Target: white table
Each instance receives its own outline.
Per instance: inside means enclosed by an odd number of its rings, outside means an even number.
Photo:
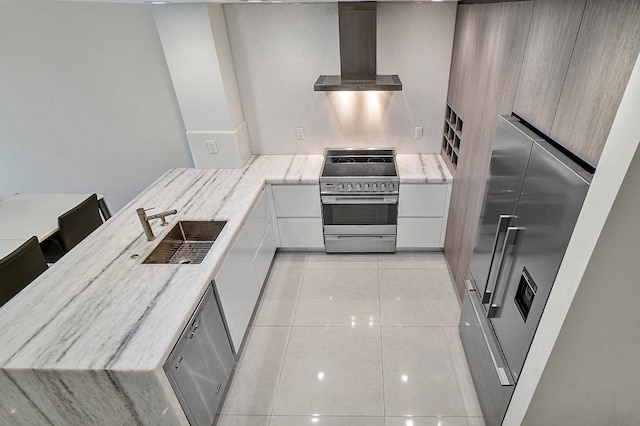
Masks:
[[[25,240],[0,239],[0,259],[1,259],[12,252],[25,242],[27,241]]]
[[[4,257],[31,237],[35,235],[40,242],[52,236],[58,229],[58,217],[78,205],[92,194],[19,194],[0,201],[0,258]]]

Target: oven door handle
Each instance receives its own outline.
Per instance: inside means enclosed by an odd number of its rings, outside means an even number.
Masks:
[[[398,200],[398,195],[386,195],[384,196],[322,196],[321,199],[323,204],[397,204]]]

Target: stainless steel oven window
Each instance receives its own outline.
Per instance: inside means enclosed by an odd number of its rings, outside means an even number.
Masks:
[[[325,225],[397,225],[397,204],[323,204],[323,216]]]

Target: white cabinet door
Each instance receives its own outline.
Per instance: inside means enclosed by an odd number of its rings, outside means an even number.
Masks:
[[[447,197],[447,184],[400,184],[399,195],[398,213],[399,217],[442,217],[445,212],[445,205]]]
[[[278,218],[278,226],[280,234],[281,247],[286,248],[301,248],[324,249],[324,241],[322,225],[322,218]]]
[[[223,313],[227,322],[231,338],[234,353],[238,352],[259,294],[258,283],[253,263],[253,257],[257,248],[251,241],[250,228],[245,227],[241,231],[215,279],[215,284],[217,288]]]
[[[300,184],[290,185],[272,185],[275,208],[277,217],[321,217],[320,196],[319,185],[304,185]]]
[[[397,237],[397,241],[396,245],[398,249],[407,248],[442,248],[443,244],[443,218],[398,218]]]
[[[277,247],[274,230],[271,222],[269,222],[261,243],[255,255],[254,264],[258,283],[262,287],[269,269]]]
[[[216,276],[215,281],[223,312],[226,319],[231,337],[234,353],[238,352],[246,331],[276,249],[276,244],[268,198],[263,191],[247,220],[243,226],[230,252]]]

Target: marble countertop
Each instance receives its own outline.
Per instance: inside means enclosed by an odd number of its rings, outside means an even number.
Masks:
[[[453,177],[440,154],[396,154],[396,161],[401,183],[449,183],[453,181]]]
[[[322,155],[264,155],[252,157],[248,165],[242,169],[173,169],[168,171],[23,291],[0,309],[0,327],[3,331],[0,347],[0,369],[111,370],[115,371],[156,370],[162,366],[210,281],[214,277],[259,194],[267,183],[317,183],[323,160]],[[177,220],[224,220],[228,221],[215,243],[200,265],[145,265],[141,263]],[[397,155],[401,182],[414,183],[451,182],[451,176],[439,155]],[[178,215],[168,217],[169,227],[161,227],[159,221],[152,221],[151,225],[157,239],[151,242],[147,241],[135,211],[139,207],[155,207],[155,212],[177,208]]]

